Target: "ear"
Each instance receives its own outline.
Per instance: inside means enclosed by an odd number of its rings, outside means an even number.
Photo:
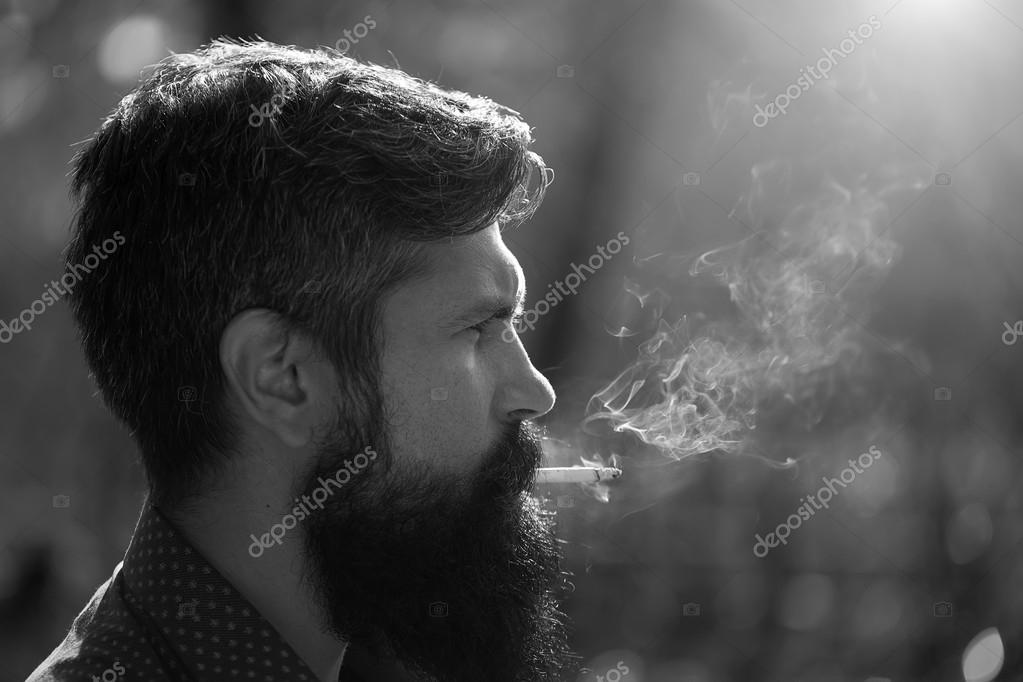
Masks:
[[[252,420],[278,436],[283,443],[294,448],[306,446],[315,438],[317,431],[337,411],[332,408],[336,399],[335,372],[331,363],[317,357],[312,342],[306,335],[287,328],[278,314],[266,309],[249,309],[238,314],[228,324],[221,337],[219,351],[222,368],[225,373],[228,395]]]

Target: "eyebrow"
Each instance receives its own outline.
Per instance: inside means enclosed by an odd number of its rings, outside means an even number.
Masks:
[[[476,322],[482,320],[488,320],[492,317],[507,318],[521,313],[526,299],[526,292],[524,288],[521,293],[517,295],[514,301],[510,301],[504,297],[487,297],[478,301],[467,308],[457,313],[452,321],[456,323],[469,322]]]
[[[494,317],[501,319],[509,318],[522,313],[527,291],[524,286],[511,301],[505,296],[487,296],[471,304],[466,308],[458,312],[451,320],[452,324],[458,324],[476,322]]]

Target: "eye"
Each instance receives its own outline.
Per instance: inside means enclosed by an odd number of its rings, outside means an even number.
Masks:
[[[492,323],[499,322],[502,318],[495,316],[467,328],[477,332],[483,334]]]
[[[509,322],[514,330],[517,328],[518,324],[522,317],[522,312],[500,312],[489,318],[467,328],[475,331],[482,335],[491,324],[502,322]]]
[[[494,317],[471,326],[466,329],[478,331],[481,335],[484,332],[487,325],[494,321]]]

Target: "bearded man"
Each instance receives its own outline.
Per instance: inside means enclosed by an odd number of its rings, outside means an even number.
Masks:
[[[559,599],[566,584],[550,514],[529,494],[541,456],[536,419],[553,408],[555,394],[512,330],[525,294],[522,268],[502,240],[502,231],[532,216],[551,178],[520,115],[500,105],[330,51],[220,40],[191,53],[171,56],[119,104],[74,159],[72,190],[78,206],[65,262],[71,271],[117,231],[120,237],[101,264],[81,277],[68,296],[88,364],[106,406],[129,430],[139,449],[150,489],[126,555],[74,622],[66,639],[33,673],[30,680],[429,680],[467,682],[562,680],[576,668]]]

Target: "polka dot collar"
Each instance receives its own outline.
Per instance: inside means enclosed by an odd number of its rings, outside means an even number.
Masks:
[[[124,585],[123,596],[126,603],[151,633],[160,635],[152,638],[175,679],[184,670],[195,679],[224,680],[294,680],[314,682],[317,678],[267,620],[181,536],[160,512],[146,503],[121,567]]]
[[[76,617],[66,637],[27,678],[27,682],[55,682],[59,680],[101,680],[105,682],[259,681],[264,682],[315,682],[317,677],[267,620],[191,545],[157,509],[146,503],[124,558]],[[414,679],[397,660],[382,659],[355,643],[349,643],[337,682],[407,682]]]

